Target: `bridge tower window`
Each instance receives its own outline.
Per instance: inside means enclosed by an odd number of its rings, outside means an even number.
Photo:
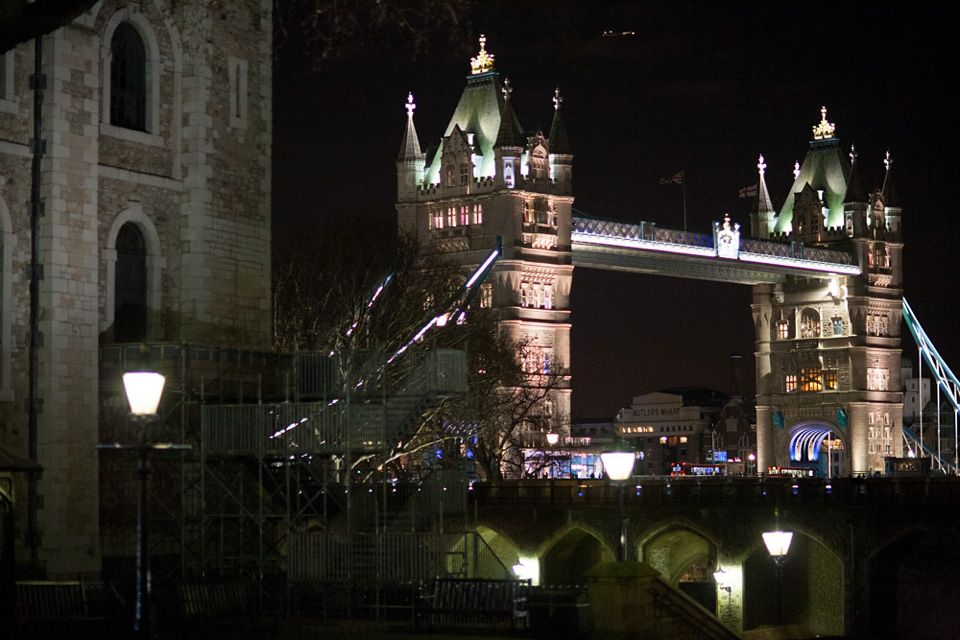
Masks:
[[[110,123],[116,126],[142,131],[146,131],[146,55],[143,41],[135,27],[128,23],[123,23],[115,30],[111,44],[112,59],[110,73]]]
[[[820,316],[818,312],[809,308],[803,310],[801,314],[800,325],[801,338],[811,338],[820,337],[821,332],[820,321]]]

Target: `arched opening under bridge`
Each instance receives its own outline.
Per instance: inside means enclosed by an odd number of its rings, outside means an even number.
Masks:
[[[840,433],[834,426],[824,422],[802,422],[790,429],[788,442],[790,466],[812,470],[816,477],[829,478],[845,475],[844,454],[844,441]]]

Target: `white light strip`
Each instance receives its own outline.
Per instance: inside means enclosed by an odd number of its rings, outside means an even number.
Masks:
[[[619,237],[589,235],[582,232],[576,232],[570,235],[573,243],[589,244],[634,249],[639,249],[708,257],[716,257],[716,250],[711,247],[701,247],[636,239],[631,239]]]
[[[466,282],[465,286],[468,290],[493,262],[499,256],[500,250],[496,248],[488,257],[485,261],[474,273],[470,279]]]

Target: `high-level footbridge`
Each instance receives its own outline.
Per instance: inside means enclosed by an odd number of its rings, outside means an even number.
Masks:
[[[789,275],[823,279],[862,274],[856,256],[850,253],[793,242],[741,238],[738,224],[714,223],[713,232],[708,234],[659,227],[651,222],[628,223],[573,216],[571,239],[573,262],[575,266],[748,284],[784,283]]]

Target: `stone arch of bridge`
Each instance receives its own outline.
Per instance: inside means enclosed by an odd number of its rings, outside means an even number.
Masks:
[[[568,525],[558,530],[541,545],[537,555],[540,562],[540,584],[586,584],[585,572],[598,563],[615,560],[615,554],[600,532],[588,525],[578,523]]]
[[[890,636],[907,637],[917,629],[924,629],[930,637],[953,637],[956,633],[956,603],[960,601],[960,586],[955,578],[960,572],[960,553],[954,536],[936,532],[917,526],[911,526],[874,551],[867,560],[866,587],[867,612],[853,624],[864,627],[873,637]]]
[[[787,428],[781,441],[783,449],[782,459],[787,461],[786,466],[810,466],[816,468],[818,477],[845,475],[850,464],[847,459],[850,449],[850,443],[845,430],[830,422],[822,420],[803,420]],[[832,446],[840,450],[839,468],[835,468],[827,459]]]
[[[800,625],[812,635],[837,636],[844,634],[844,584],[846,573],[843,558],[814,534],[795,527],[789,527],[794,533],[789,551],[782,563],[783,620],[785,624]],[[761,540],[756,540],[743,562],[743,630],[748,631],[762,625],[775,624],[777,615],[776,606],[777,578],[776,565]]]
[[[661,573],[664,581],[691,597],[712,612],[716,606],[716,586],[713,575],[717,567],[719,547],[718,541],[706,531],[684,520],[660,523],[639,541],[636,556]]]
[[[531,558],[524,554],[520,546],[508,535],[499,530],[484,524],[478,524],[474,529],[455,539],[447,549],[453,559],[459,552],[465,554],[467,570],[471,577],[493,579],[503,579],[500,565],[508,572],[513,571],[513,567],[522,564],[531,564]],[[482,539],[475,546],[471,533]]]

